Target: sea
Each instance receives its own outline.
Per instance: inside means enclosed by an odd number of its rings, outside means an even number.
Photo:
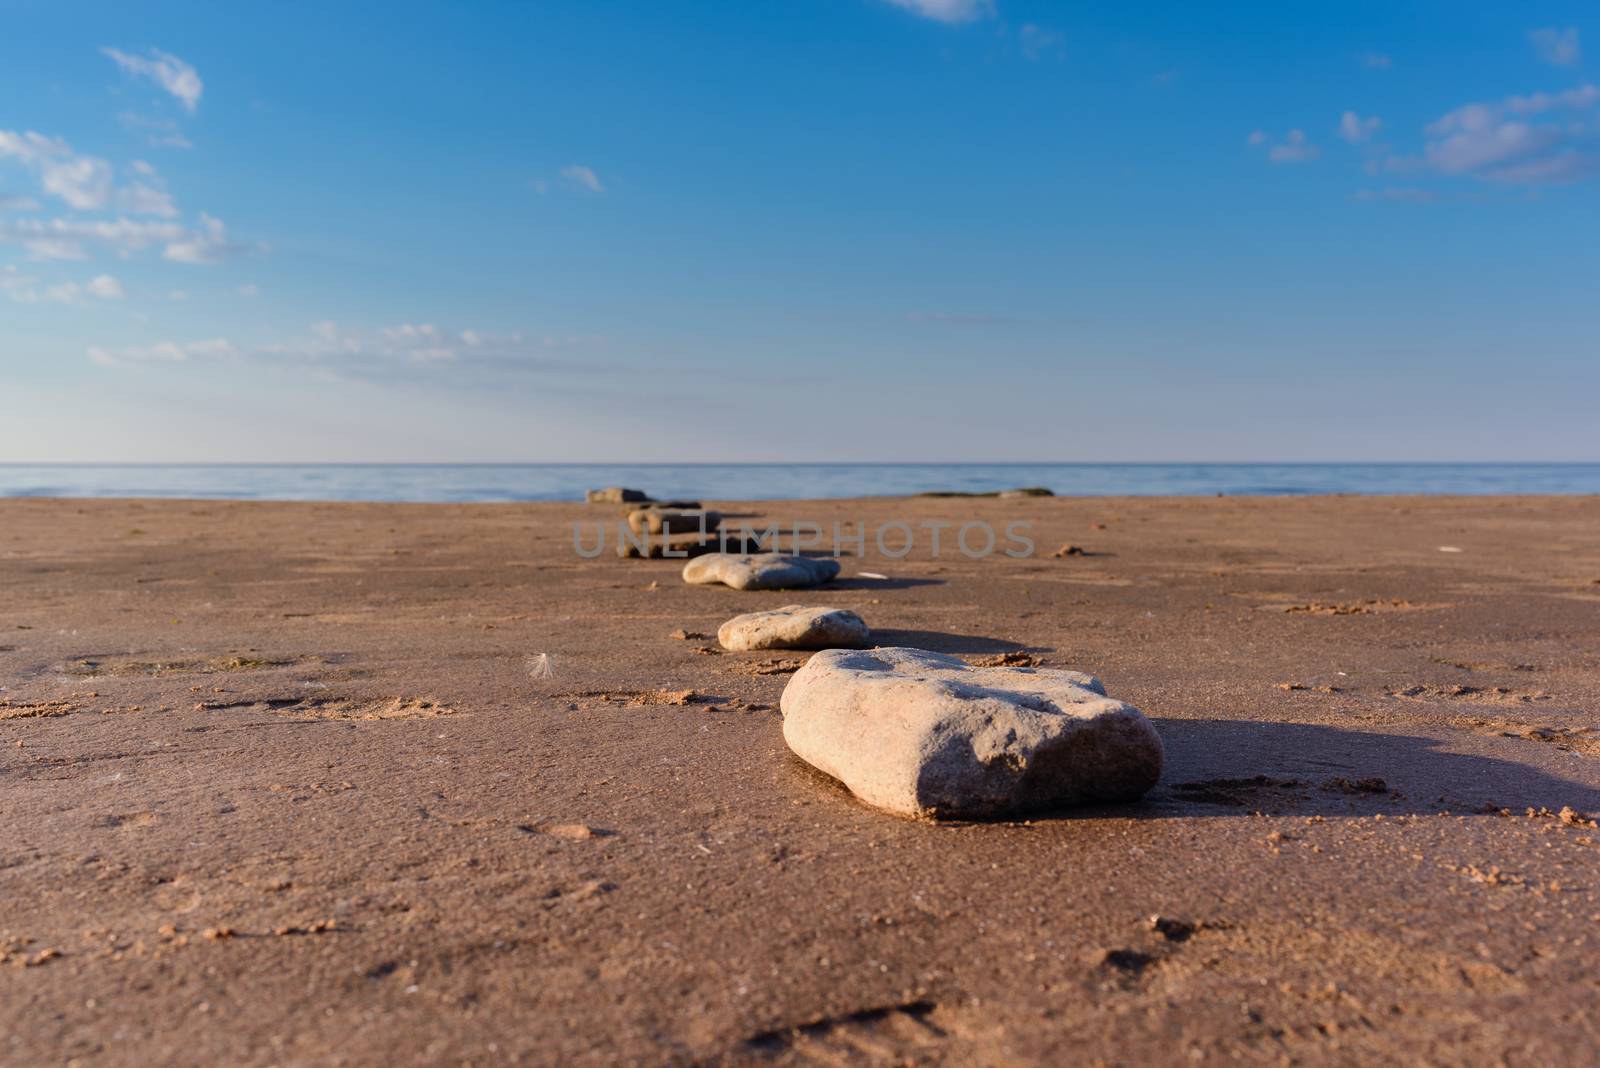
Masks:
[[[732,500],[854,498],[941,492],[980,493],[1019,487],[1043,487],[1063,496],[1395,494],[1600,494],[1600,463],[1015,463],[983,464],[811,463],[758,464],[507,464],[0,464],[0,497],[125,498],[434,502],[579,501],[589,488],[617,485],[641,489],[659,499],[678,498]]]

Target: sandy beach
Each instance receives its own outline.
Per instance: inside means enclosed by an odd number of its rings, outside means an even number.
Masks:
[[[570,524],[616,519],[616,509],[582,505],[418,505],[0,500],[0,1064],[1294,1064],[1359,1063],[1585,1065],[1600,1059],[1595,958],[1600,939],[1600,498],[1230,498],[707,502],[752,522],[1029,521],[1037,556],[969,559],[957,552],[845,556],[842,579],[822,589],[760,593],[683,585],[675,561],[578,557]],[[1152,719],[1167,750],[1161,782],[1143,801],[994,822],[924,823],[874,812],[787,752],[778,697],[806,653],[720,653],[712,636],[730,615],[792,603],[850,608],[872,625],[877,643],[1087,670]]]

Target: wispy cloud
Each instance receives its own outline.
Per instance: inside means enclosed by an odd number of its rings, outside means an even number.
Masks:
[[[61,200],[75,210],[90,211],[104,208],[110,198],[113,186],[113,170],[105,160],[75,153],[64,140],[30,131],[22,132],[0,130],[0,159],[13,159],[35,174],[42,191]]]
[[[1543,61],[1554,66],[1568,67],[1577,65],[1581,59],[1580,32],[1576,27],[1562,28],[1542,28],[1529,31],[1528,37]]]
[[[35,176],[42,193],[57,198],[75,211],[92,212],[112,207],[130,214],[175,218],[179,212],[154,167],[143,161],[136,161],[128,168],[134,176],[124,184],[117,184],[115,169],[104,159],[75,152],[63,138],[46,136],[33,131],[23,132],[0,130],[0,159],[14,159]]]
[[[125,257],[155,246],[161,246],[163,257],[174,262],[197,264],[216,263],[241,249],[228,241],[221,221],[202,215],[202,229],[196,230],[175,222],[156,222],[124,218],[110,219],[55,218],[51,219],[0,219],[0,244],[21,245],[37,260],[81,260],[89,258],[91,248],[98,248]]]
[[[163,257],[174,262],[203,265],[216,263],[232,254],[241,251],[240,247],[229,242],[224,224],[217,218],[201,213],[199,229],[188,231],[182,239],[168,243],[163,252]]]
[[[1340,136],[1349,143],[1356,144],[1369,141],[1382,126],[1381,118],[1373,116],[1363,118],[1354,111],[1346,110],[1341,116],[1339,127]]]
[[[560,175],[569,182],[588,191],[596,194],[605,192],[605,187],[595,171],[587,166],[576,164],[570,164],[561,168]]]
[[[1321,153],[1320,148],[1312,143],[1302,129],[1291,129],[1281,139],[1275,138],[1263,130],[1258,129],[1252,132],[1246,140],[1251,147],[1265,149],[1268,160],[1276,164],[1294,164],[1307,162],[1316,159]]]
[[[966,23],[989,17],[995,13],[993,0],[887,0],[891,5],[910,11],[922,17],[949,24]]]
[[[1362,54],[1359,58],[1362,65],[1370,69],[1388,69],[1392,67],[1392,58],[1388,54],[1374,51],[1370,51]]]
[[[170,118],[147,116],[131,111],[125,111],[118,115],[118,122],[130,132],[144,136],[148,144],[154,147],[189,149],[193,147],[192,142],[184,135],[176,121]]]
[[[565,352],[591,348],[599,342],[594,338],[499,334],[477,329],[453,329],[426,322],[405,322],[370,330],[343,328],[331,320],[311,324],[304,333],[275,343],[245,344],[221,337],[189,342],[166,340],[141,345],[96,345],[85,350],[89,360],[104,366],[127,366],[233,360],[295,368],[318,377],[392,382],[398,376],[459,385],[504,381],[509,377],[550,374],[594,376],[615,375],[619,368],[590,359],[565,356]]]
[[[125,293],[121,284],[117,279],[109,275],[102,274],[90,280],[85,287],[85,292],[94,297],[105,300],[117,300],[124,299]]]
[[[187,112],[194,114],[203,93],[203,82],[194,67],[177,56],[152,48],[147,56],[134,55],[112,47],[105,47],[100,50],[127,74],[148,79],[179,101]]]
[[[1064,38],[1062,34],[1033,23],[1025,23],[1018,32],[1018,41],[1024,56],[1031,60],[1037,60],[1049,55],[1061,55],[1064,51]]]
[[[85,352],[92,362],[105,366],[156,363],[180,363],[192,360],[238,358],[242,353],[233,343],[222,337],[183,343],[161,341],[150,345],[113,348],[90,346]]]
[[[1588,121],[1572,121],[1571,113],[1593,112],[1600,103],[1600,88],[1590,84],[1559,93],[1509,97],[1497,102],[1467,104],[1448,113],[1425,128],[1424,164],[1441,174],[1520,184],[1572,182],[1595,172],[1600,165],[1595,146],[1600,137],[1592,114],[1584,117]],[[1399,160],[1390,169],[1403,169],[1407,161]]]
[[[46,303],[81,303],[88,299],[103,301],[121,300],[126,296],[122,286],[116,278],[102,274],[82,284],[72,281],[61,282],[53,285],[44,285],[37,277],[23,274],[13,264],[0,268],[0,291],[12,301],[25,304]]]

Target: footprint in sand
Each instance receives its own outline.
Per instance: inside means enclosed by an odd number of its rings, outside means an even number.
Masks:
[[[1542,691],[1515,691],[1505,687],[1483,687],[1454,684],[1448,685],[1414,684],[1387,690],[1388,696],[1407,699],[1424,700],[1478,701],[1499,704],[1518,704],[1549,700],[1550,695]]]
[[[1588,755],[1600,755],[1600,729],[1585,726],[1573,727],[1561,727],[1473,719],[1452,721],[1452,726],[1485,735],[1518,738],[1552,745],[1561,750]]]
[[[867,1008],[823,1017],[790,1027],[760,1032],[743,1040],[745,1054],[795,1057],[802,1063],[833,1065],[860,1063],[917,1063],[919,1053],[928,1053],[943,1044],[950,1034],[935,1021],[939,1007],[931,1001],[917,1000],[893,1005]]]
[[[455,709],[435,700],[403,697],[384,698],[376,700],[322,696],[294,696],[233,701],[201,701],[194,706],[194,711],[261,711],[309,719],[348,720],[368,721],[424,718],[458,715]]]

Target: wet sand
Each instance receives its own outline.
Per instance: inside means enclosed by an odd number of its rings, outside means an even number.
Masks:
[[[1590,1064],[1600,1057],[1600,835],[1587,818],[1600,810],[1600,498],[1205,499],[720,503],[771,520],[1031,520],[1037,558],[968,560],[958,552],[846,558],[843,581],[823,590],[757,594],[682,585],[676,562],[577,558],[569,523],[617,515],[606,507],[34,501],[0,500],[0,1064],[776,1063],[1057,1064],[1249,1063]],[[980,824],[912,823],[869,810],[786,753],[776,704],[802,654],[716,653],[708,636],[731,614],[790,603],[852,608],[881,640],[980,659],[1009,653],[1091,672],[1153,719],[1168,751],[1162,783],[1141,803]]]

